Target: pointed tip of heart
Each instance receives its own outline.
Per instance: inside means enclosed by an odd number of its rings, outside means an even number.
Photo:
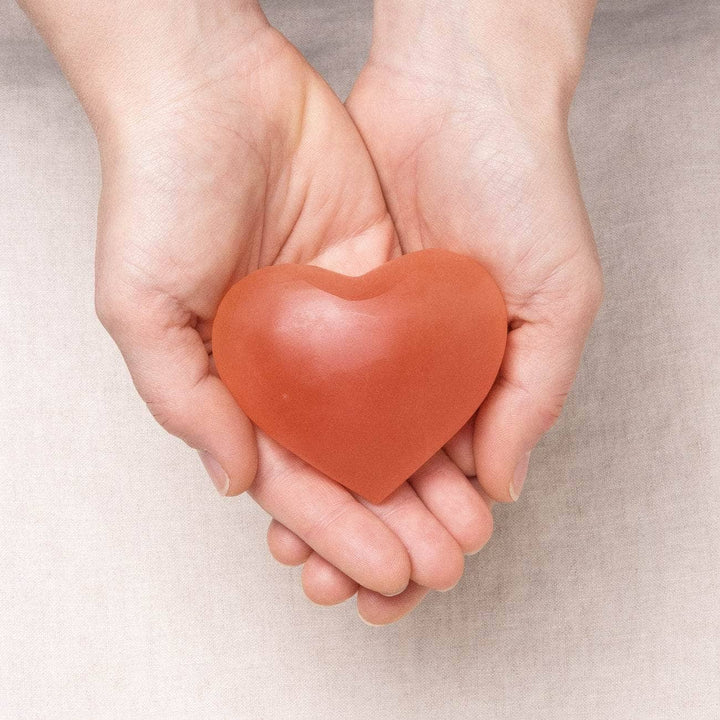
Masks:
[[[380,505],[388,499],[398,488],[403,483],[401,482],[389,489],[385,488],[380,488],[379,494],[375,493],[375,489],[369,489],[365,488],[363,491],[352,489],[356,494],[364,499],[374,505]]]

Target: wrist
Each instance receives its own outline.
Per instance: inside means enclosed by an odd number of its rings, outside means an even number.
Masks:
[[[558,0],[376,0],[373,37],[369,61],[432,81],[462,85],[471,92],[491,77],[516,113],[544,125],[566,126],[568,109],[583,66],[587,36],[596,0],[579,0],[571,6]]]
[[[200,0],[179,0],[173,3],[147,3],[140,0],[24,0],[23,5],[50,47],[79,98],[97,134],[103,134],[109,126],[132,121],[133,116],[142,115],[146,109],[171,100],[193,84],[209,81],[236,57],[239,49],[268,24],[256,0],[215,0],[211,4]]]

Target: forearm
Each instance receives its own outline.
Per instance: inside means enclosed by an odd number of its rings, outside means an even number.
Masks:
[[[372,58],[385,63],[435,64],[461,78],[465,75],[468,65],[479,61],[500,83],[511,104],[523,110],[566,112],[582,68],[587,38],[597,0],[375,0]]]
[[[143,0],[18,0],[20,4],[46,40],[93,122],[101,122],[120,105],[130,100],[140,103],[150,94],[162,93],[164,87],[171,86],[175,75],[192,71],[194,63],[202,63],[204,58],[220,51],[220,47],[231,34],[234,40],[250,34],[265,22],[256,0],[165,0],[154,2]]]

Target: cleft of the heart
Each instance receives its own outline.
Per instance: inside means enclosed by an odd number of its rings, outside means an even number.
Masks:
[[[493,385],[504,354],[507,336],[507,313],[502,296],[490,273],[474,259],[439,248],[405,254],[361,276],[348,276],[310,265],[283,264],[259,269],[231,286],[221,301],[213,324],[212,347],[218,374],[246,415],[271,438],[330,478],[373,503],[382,502],[452,438],[473,415]]]

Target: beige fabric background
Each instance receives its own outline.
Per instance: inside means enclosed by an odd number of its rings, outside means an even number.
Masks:
[[[433,593],[412,615],[387,628],[371,628],[358,621],[353,601],[328,609],[310,604],[299,585],[300,570],[275,564],[264,544],[268,518],[247,496],[226,502],[215,494],[195,453],[159,429],[136,395],[117,350],[94,316],[92,266],[98,171],[95,142],[77,102],[38,36],[11,0],[0,2],[0,719],[111,718],[351,720],[382,719],[683,718],[720,719],[720,4],[715,0],[601,0],[591,39],[586,69],[573,110],[572,133],[585,194],[606,273],[607,293],[564,415],[533,456],[527,488],[518,505],[496,508],[497,531],[485,551],[468,559],[465,576],[450,594]],[[344,97],[366,53],[370,32],[370,0],[271,0],[267,12]]]

